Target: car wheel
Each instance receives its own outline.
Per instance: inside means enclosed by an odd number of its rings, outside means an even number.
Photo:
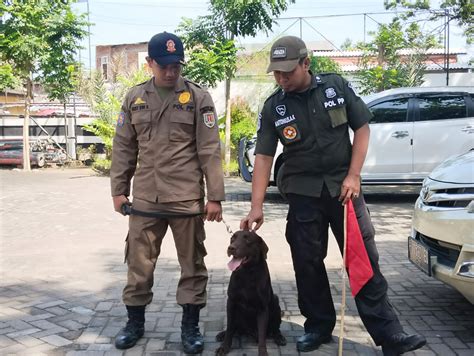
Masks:
[[[43,156],[39,156],[37,160],[37,165],[40,169],[41,168],[45,166],[45,157]]]

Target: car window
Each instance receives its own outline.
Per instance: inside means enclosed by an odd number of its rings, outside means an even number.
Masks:
[[[371,124],[376,123],[385,123],[402,122],[406,122],[407,118],[408,98],[400,98],[398,99],[394,99],[382,102],[374,105],[368,108],[373,113],[373,117],[370,121]]]
[[[462,118],[467,117],[467,107],[463,96],[445,96],[437,97],[418,98],[419,106],[419,121],[429,121],[449,119]]]

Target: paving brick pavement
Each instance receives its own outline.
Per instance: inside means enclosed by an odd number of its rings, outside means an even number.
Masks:
[[[154,301],[146,310],[146,334],[134,348],[124,352],[114,349],[113,338],[125,322],[125,309],[120,299],[127,267],[122,263],[127,220],[112,211],[108,178],[95,175],[90,169],[44,169],[28,173],[18,170],[0,170],[0,355],[159,355],[164,356],[181,355],[180,328],[181,308],[176,305],[175,294],[179,271],[172,237],[165,238],[155,274]],[[424,275],[406,260],[406,238],[410,229],[411,212],[418,188],[369,188],[367,198],[376,228],[381,268],[389,283],[391,299],[407,332],[417,331],[427,337],[429,345],[410,355],[474,355],[474,308],[454,290]],[[267,342],[270,355],[296,355],[295,340],[302,333],[304,320],[299,313],[290,254],[284,237],[286,206],[273,187],[269,192],[265,206],[266,222],[260,231],[270,247],[268,261],[274,288],[285,312],[282,329],[288,340],[288,346],[278,347],[271,341]],[[206,262],[209,269],[208,304],[202,312],[201,325],[206,341],[204,355],[213,355],[218,345],[213,338],[225,325],[226,287],[230,273],[226,268],[226,248],[229,236],[223,223],[206,223],[208,256]],[[358,317],[353,300],[349,296],[345,322],[344,355],[381,355],[380,349],[374,345]],[[227,200],[224,204],[224,217],[235,231],[240,219],[249,210],[250,186],[237,178],[226,179]],[[327,263],[336,308],[340,310],[341,292],[340,256],[331,240]],[[243,338],[234,341],[234,347],[230,355],[257,355],[255,341]],[[335,341],[308,355],[336,355],[339,328],[337,324],[334,334]]]

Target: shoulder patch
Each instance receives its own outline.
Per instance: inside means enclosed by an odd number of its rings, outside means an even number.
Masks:
[[[125,114],[122,110],[118,115],[117,122],[116,126],[118,127],[122,127],[124,125],[125,119]]]
[[[202,114],[203,119],[204,123],[208,128],[212,128],[215,126],[216,122],[214,112],[210,111],[212,112],[206,112]]]

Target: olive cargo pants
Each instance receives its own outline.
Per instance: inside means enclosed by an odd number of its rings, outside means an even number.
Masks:
[[[177,289],[177,304],[206,304],[207,294],[206,290],[208,278],[207,270],[203,259],[207,253],[204,244],[205,236],[203,216],[163,218],[154,218],[131,215],[129,222],[129,232],[126,240],[125,257],[128,267],[127,283],[123,291],[123,301],[126,305],[133,306],[146,305],[150,303],[153,297],[152,288],[154,281],[154,272],[157,260],[160,254],[161,244],[169,226],[172,232],[177,252],[178,259],[181,269],[181,274]],[[142,210],[138,206],[136,210]]]

